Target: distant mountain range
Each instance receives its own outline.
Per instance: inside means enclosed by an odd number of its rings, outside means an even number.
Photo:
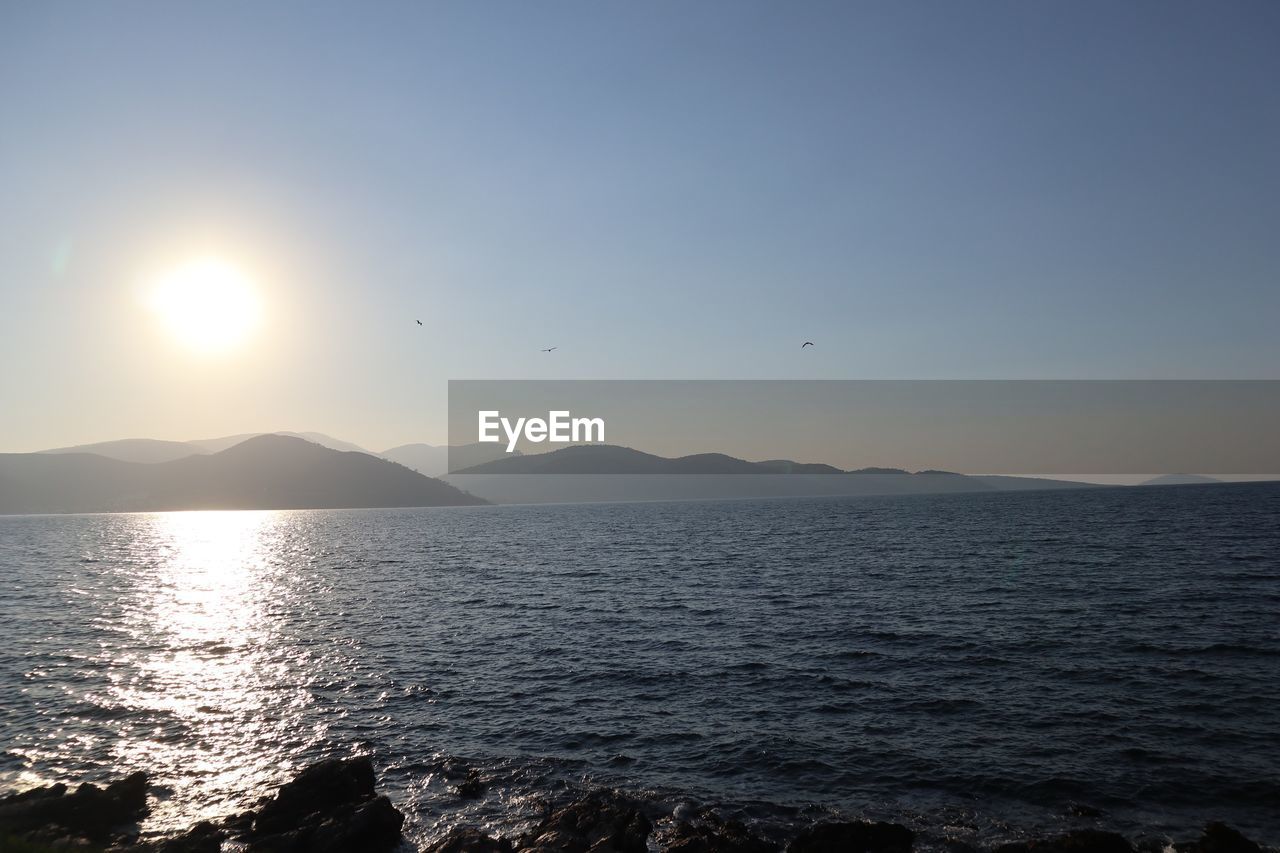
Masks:
[[[297,438],[335,450],[346,452],[356,452],[375,455],[359,446],[317,432],[277,432],[273,433],[248,433],[209,439],[186,441],[171,441],[151,439],[127,439],[43,450],[38,453],[48,454],[89,453],[121,461],[143,463],[156,463],[177,460],[197,454],[211,454],[223,451],[261,435],[273,435]]]
[[[121,461],[150,464],[171,461],[206,452],[195,447],[192,443],[149,439],[126,439],[76,446],[51,449],[37,452],[42,455],[91,454]]]
[[[453,447],[420,443],[404,444],[378,453],[322,433],[281,431],[273,433],[247,433],[216,438],[187,441],[173,441],[150,439],[126,439],[37,451],[44,454],[90,453],[126,462],[155,463],[171,461],[195,455],[216,453],[233,447],[259,435],[275,435],[299,438],[338,451],[363,453],[395,462],[427,476],[436,476],[448,472],[451,452],[455,468],[464,468],[508,456],[499,444],[473,444]]]
[[[46,453],[0,454],[0,514],[206,509],[291,509],[468,505],[486,502],[439,480],[426,477],[400,465],[360,452],[334,450],[295,436],[258,434],[223,450],[161,461],[130,461],[69,449]],[[111,451],[144,458],[164,458],[178,442],[131,441],[106,443]]]
[[[752,462],[717,453],[668,458],[614,445],[579,445],[546,453],[505,458],[480,464],[440,478],[472,493],[498,503],[623,501],[636,500],[727,499],[763,497],[915,494],[1089,488],[1092,484],[1037,478],[965,475],[941,471],[910,472],[896,468],[866,468],[848,472],[829,465],[778,460]]]
[[[717,452],[670,458],[616,445],[578,445],[540,454],[507,454],[500,444],[475,444],[451,448],[420,443],[401,445],[377,454],[320,432],[244,434],[184,442],[132,438],[26,454],[0,454],[0,513],[69,512],[182,509],[314,508],[452,505],[474,503],[578,502],[981,492],[1091,488],[1093,484],[1033,477],[977,476],[930,470],[913,472],[897,468],[865,468],[848,471],[824,464],[776,460],[752,462]],[[1170,474],[1143,483],[1155,486],[1219,481],[1196,475]],[[447,474],[451,455],[455,474]]]
[[[751,462],[719,453],[698,454],[674,458],[667,458],[617,445],[576,445],[545,453],[520,456],[501,454],[493,460],[465,468],[454,465],[454,472],[460,474],[591,474],[595,475],[678,474],[830,474],[847,473],[828,465],[797,463],[785,460]]]
[[[802,463],[786,460],[749,461],[719,453],[708,453],[669,458],[617,445],[574,445],[546,453],[518,456],[502,453],[494,460],[462,469],[455,467],[456,474],[551,474],[634,475],[640,474],[747,475],[837,475],[933,478],[957,478],[957,482],[965,480],[982,479],[946,471],[928,470],[913,473],[899,468],[875,467],[847,470],[820,463]],[[1069,481],[997,477],[998,481],[1031,479],[1035,482],[1077,486],[1083,485]]]

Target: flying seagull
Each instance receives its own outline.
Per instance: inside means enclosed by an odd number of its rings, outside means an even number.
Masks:
[[[551,348],[547,348],[540,350],[543,352],[550,352],[557,349],[559,347],[549,347]]]
[[[417,325],[422,326],[423,324],[421,320],[417,320]]]
[[[802,345],[802,349],[809,346],[814,346],[813,342],[809,341],[805,341]]]

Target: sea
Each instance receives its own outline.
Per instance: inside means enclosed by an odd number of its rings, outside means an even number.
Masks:
[[[618,787],[642,799],[658,818],[683,804],[713,808],[776,838],[819,819],[891,819],[919,830],[921,847],[942,849],[950,839],[982,845],[1088,826],[1143,839],[1192,838],[1207,820],[1224,820],[1263,844],[1280,844],[1280,484],[1256,483],[953,495],[327,511],[154,513],[0,517],[0,791],[59,781],[104,781],[144,769],[156,787],[144,834],[161,835],[243,811],[310,762],[331,755],[371,755],[383,790],[407,816],[409,839],[423,844],[462,824],[515,834],[548,807],[594,786]],[[454,789],[471,773],[488,786],[482,798],[465,800]]]

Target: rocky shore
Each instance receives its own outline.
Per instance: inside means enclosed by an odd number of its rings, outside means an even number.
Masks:
[[[237,849],[252,853],[385,853],[417,850],[402,834],[405,818],[386,796],[378,794],[373,766],[367,757],[326,760],[308,767],[255,808],[217,824],[201,822],[182,834],[161,840],[139,840],[138,824],[148,813],[149,779],[137,771],[103,788],[86,782],[73,790],[61,784],[0,796],[0,853],[49,853],[53,851],[101,851],[105,853],[218,853]],[[917,842],[914,831],[896,823],[860,821],[816,823],[783,840],[765,838],[739,822],[720,817],[714,810],[679,807],[673,814],[655,813],[652,805],[615,790],[597,790],[548,808],[523,834],[496,838],[475,827],[459,827],[422,849],[421,853],[706,853],[911,853]],[[1208,823],[1199,838],[1175,843],[1144,841],[1136,845],[1119,834],[1091,829],[1001,844],[984,850],[955,839],[944,842],[948,853],[1263,853],[1263,848],[1223,823]],[[482,796],[485,782],[473,774],[457,790],[459,798]]]

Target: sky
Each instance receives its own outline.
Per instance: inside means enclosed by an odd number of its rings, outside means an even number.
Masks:
[[[378,450],[411,441],[444,442],[447,379],[1275,378],[1280,358],[1280,6],[1270,2],[817,2],[143,3],[0,3],[0,452],[131,437],[190,439],[253,431],[316,430]],[[250,279],[261,308],[258,323],[239,345],[215,354],[191,349],[150,308],[156,280],[198,258],[216,258]]]

